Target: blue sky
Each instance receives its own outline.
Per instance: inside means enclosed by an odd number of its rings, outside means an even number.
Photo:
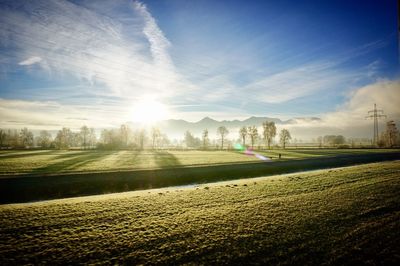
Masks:
[[[193,122],[207,116],[219,119],[244,118],[253,115],[283,118],[319,116],[329,122],[335,115],[340,118],[343,107],[361,112],[377,100],[380,106],[396,106],[399,96],[397,88],[399,79],[396,0],[372,1],[186,1],[180,0],[158,1],[36,1],[2,1],[0,5],[0,92],[1,124],[8,127],[26,124],[38,127],[49,125],[59,126],[63,123],[72,127],[84,122],[104,126],[112,126],[129,120],[133,106],[145,97],[152,97],[169,108],[168,118],[182,118]],[[360,90],[372,90],[370,98],[362,103],[353,97],[360,95]],[[394,119],[399,120],[397,107],[387,111]],[[388,91],[382,91],[383,87],[389,87]]]

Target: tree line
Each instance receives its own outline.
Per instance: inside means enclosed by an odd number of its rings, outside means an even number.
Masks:
[[[286,148],[288,144],[292,141],[292,145],[297,146],[300,141],[296,139],[292,140],[291,133],[286,129],[281,129],[279,133],[279,141],[275,144],[275,139],[277,136],[277,128],[274,122],[264,121],[261,126],[261,133],[258,126],[243,126],[237,132],[239,137],[236,141],[228,138],[230,131],[224,126],[218,127],[216,131],[217,139],[210,139],[208,129],[204,129],[200,138],[195,136],[188,130],[184,133],[183,140],[176,140],[170,141],[167,135],[163,133],[156,126],[147,131],[144,129],[138,129],[134,130],[127,125],[123,124],[119,128],[103,129],[97,137],[94,127],[90,128],[85,125],[75,132],[68,128],[64,127],[56,132],[54,139],[50,131],[42,130],[36,137],[28,128],[23,128],[19,130],[13,129],[0,129],[0,148],[24,148],[61,149],[79,148],[84,149],[142,149],[149,148],[153,149],[164,148],[220,149],[233,149],[233,143],[239,143],[245,148],[257,149],[264,148],[271,149],[272,145],[280,144],[279,147]],[[361,139],[347,139],[341,135],[325,135],[313,140],[320,148],[324,147],[355,148],[357,143],[365,142],[367,140]],[[399,133],[393,121],[388,124],[386,131],[382,133],[381,139],[378,145],[381,147],[391,147],[398,146],[399,138],[397,137]]]
[[[239,141],[243,147],[247,147],[247,141],[249,141],[249,145],[253,150],[257,142],[259,145],[261,140],[269,150],[273,141],[277,134],[276,126],[274,122],[265,121],[262,125],[262,132],[261,136],[258,132],[258,129],[255,125],[246,127],[246,126],[241,127],[238,132],[240,137]],[[201,148],[206,149],[210,147],[209,131],[206,128],[202,133],[202,139],[193,136],[193,135],[190,131],[186,131],[184,136],[185,142],[188,147],[195,148]],[[219,143],[214,142],[214,145],[211,145],[218,149],[231,148],[232,144],[227,138],[230,132],[225,126],[218,127],[216,132],[218,137]],[[279,136],[279,141],[284,149],[291,139],[291,133],[286,129],[281,129]]]
[[[160,132],[160,130],[154,127],[147,133],[145,129],[132,130],[128,125],[121,125],[119,128],[103,129],[98,138],[94,129],[83,125],[76,133],[69,128],[64,127],[56,132],[54,139],[50,131],[45,130],[41,130],[37,136],[34,136],[33,132],[25,128],[20,130],[12,129],[5,130],[0,128],[0,148],[18,148],[22,149],[31,148],[56,149],[68,149],[72,148],[89,149],[144,149],[146,144],[152,148],[157,148],[170,144],[168,137]]]
[[[201,139],[195,136],[188,130],[184,133],[184,137],[182,141],[175,140],[171,142],[166,134],[164,134],[156,127],[151,128],[148,133],[145,129],[132,130],[128,125],[123,124],[119,128],[103,129],[98,138],[94,128],[90,128],[85,125],[75,132],[68,127],[64,127],[56,132],[54,139],[50,132],[42,129],[36,137],[27,127],[20,130],[12,129],[5,130],[0,128],[0,148],[19,148],[68,149],[72,148],[91,149],[139,149],[150,148],[154,149],[174,146],[201,149],[227,149],[232,148],[232,141],[227,138],[230,132],[225,126],[217,127],[217,132],[218,140],[210,140],[208,128],[202,132]],[[258,140],[263,140],[266,146],[271,147],[272,142],[276,135],[276,129],[275,122],[263,122],[263,130],[262,135],[258,134],[257,126],[241,127],[239,133],[243,146],[246,146],[248,139],[252,149]],[[288,130],[282,129],[280,133],[280,141],[284,149],[291,138]]]
[[[67,149],[71,147],[80,147],[84,149],[94,148],[97,144],[97,140],[95,130],[86,126],[81,127],[79,132],[73,132],[68,128],[64,127],[56,133],[54,139],[50,132],[42,129],[36,137],[31,131],[26,128],[20,130],[12,129],[5,130],[0,128],[0,147],[5,148],[28,148],[39,147],[45,149]]]

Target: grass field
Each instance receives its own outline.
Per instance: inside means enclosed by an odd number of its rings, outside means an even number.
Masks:
[[[180,264],[185,263],[208,264],[315,264],[367,264],[394,265],[400,263],[400,161],[395,161],[263,178],[245,179],[186,188],[171,188],[50,201],[27,204],[0,205],[0,265],[31,264],[71,264],[88,263],[111,264]]]
[[[119,170],[143,169],[158,168],[165,168],[177,166],[198,165],[206,165],[243,162],[259,161],[256,157],[233,151],[143,151],[68,151],[46,150],[37,150],[33,151],[0,151],[0,175],[28,173],[36,174],[47,173]],[[274,150],[266,152],[263,151],[259,153],[276,161],[279,153],[283,155],[281,160],[299,159],[316,157],[321,156],[332,156],[342,154],[352,154],[385,152],[400,151],[398,150],[372,149],[290,149],[286,150]]]

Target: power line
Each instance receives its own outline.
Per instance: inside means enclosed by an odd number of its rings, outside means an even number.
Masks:
[[[378,119],[385,117],[386,118],[387,116],[383,114],[383,110],[381,110],[377,109],[376,104],[374,104],[374,109],[369,111],[368,112],[368,116],[366,116],[367,119],[372,118],[374,121],[374,130],[373,143],[374,145],[378,145],[379,133],[378,123]]]

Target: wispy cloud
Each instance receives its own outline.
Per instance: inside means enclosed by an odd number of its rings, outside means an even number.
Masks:
[[[249,63],[242,66],[239,64],[234,67],[218,66],[211,64],[208,71],[213,71],[214,75],[208,74],[207,69],[200,64],[201,73],[193,71],[192,77],[200,89],[197,92],[197,98],[201,95],[204,100],[210,102],[226,101],[227,98],[232,99],[233,102],[243,104],[250,102],[261,104],[283,104],[299,98],[308,97],[315,97],[319,94],[335,90],[339,93],[358,86],[361,80],[365,84],[374,80],[379,76],[379,72],[382,64],[381,60],[376,60],[369,64],[361,65],[357,67],[349,67],[347,64],[351,63],[354,59],[382,48],[388,44],[384,41],[378,40],[357,47],[342,51],[336,55],[328,54],[324,56],[316,56],[309,53],[306,60],[292,60],[294,56],[286,58],[287,62],[279,67],[268,66],[268,62],[265,62],[267,67],[261,68],[253,66],[249,67]],[[230,62],[230,58],[226,60],[219,60],[225,62]]]
[[[18,63],[19,65],[24,66],[32,65],[40,62],[41,60],[42,62],[42,58],[37,56],[32,56],[34,57],[31,57]]]
[[[236,52],[233,48],[218,53],[210,51],[179,62],[175,54],[169,53],[175,46],[164,33],[148,7],[141,2],[124,0],[114,1],[72,1],[55,0],[9,1],[0,3],[0,63],[0,78],[5,77],[4,72],[22,69],[42,71],[55,80],[66,80],[77,79],[79,85],[69,91],[62,86],[32,92],[31,96],[42,97],[43,102],[1,100],[1,122],[20,121],[39,123],[41,119],[52,124],[79,125],[83,120],[65,118],[65,112],[70,117],[96,121],[99,125],[110,125],[107,121],[112,120],[114,124],[130,120],[124,112],[129,104],[148,93],[163,98],[167,104],[200,105],[204,108],[194,112],[184,108],[178,111],[182,118],[193,117],[198,119],[207,114],[217,118],[231,116],[243,117],[253,113],[245,106],[250,103],[262,111],[252,114],[261,114],[265,106],[281,105],[303,97],[311,97],[332,90],[343,92],[352,87],[361,79],[369,81],[378,77],[381,62],[377,60],[358,68],[348,69],[341,66],[356,57],[363,56],[387,45],[384,41],[373,42],[326,57],[310,55],[306,50],[304,55],[294,55],[293,51],[279,50],[275,61],[259,63],[256,58],[255,46],[250,45],[245,49],[248,53],[239,51],[241,46],[233,42],[228,47],[238,47]],[[277,58],[285,61],[277,67],[272,66]],[[114,104],[110,106],[103,104],[111,98],[116,99]],[[340,125],[344,119],[326,123]],[[272,49],[280,43],[276,42],[267,46]],[[86,98],[79,106],[77,99]],[[201,40],[201,36],[196,36],[196,42]],[[324,121],[331,119],[327,115]],[[55,100],[50,103],[46,99]],[[92,109],[85,109],[85,105]],[[44,95],[57,95],[52,97]]]
[[[143,30],[143,32],[150,44],[150,48],[154,61],[159,65],[169,67],[172,63],[169,55],[167,50],[171,45],[167,38],[166,38],[161,30],[158,26],[155,20],[152,16],[148,11],[145,5],[141,2],[135,1],[133,4],[136,11],[143,17],[145,24]]]
[[[175,71],[167,50],[170,44],[144,4],[139,2],[119,1],[114,3],[125,8],[126,16],[131,16],[131,20],[120,22],[117,14],[112,13],[105,15],[89,7],[84,8],[73,3],[59,0],[49,2],[40,0],[25,2],[16,2],[10,1],[4,4],[0,10],[0,34],[2,41],[9,50],[7,57],[11,68],[14,61],[23,66],[39,63],[43,70],[47,71],[49,75],[72,75],[93,85],[91,90],[101,90],[94,84],[102,84],[113,92],[123,97],[148,93],[164,95],[167,89],[170,95],[174,95],[174,87],[168,85],[183,81]],[[98,5],[107,4],[99,1]]]
[[[115,127],[128,121],[129,107],[123,106],[119,104],[97,105],[80,105],[62,104],[52,101],[35,101],[0,99],[0,124],[6,128],[17,128],[26,126],[32,129],[58,129],[65,126],[76,129],[85,124],[89,126],[98,128],[111,127]]]
[[[292,100],[301,97],[309,95],[318,91],[334,88],[339,84],[353,77],[353,74],[347,74],[337,71],[331,63],[312,63],[311,64],[303,65],[286,70],[260,79],[246,86],[246,92],[251,95],[254,95],[256,99],[268,103],[280,103]]]

